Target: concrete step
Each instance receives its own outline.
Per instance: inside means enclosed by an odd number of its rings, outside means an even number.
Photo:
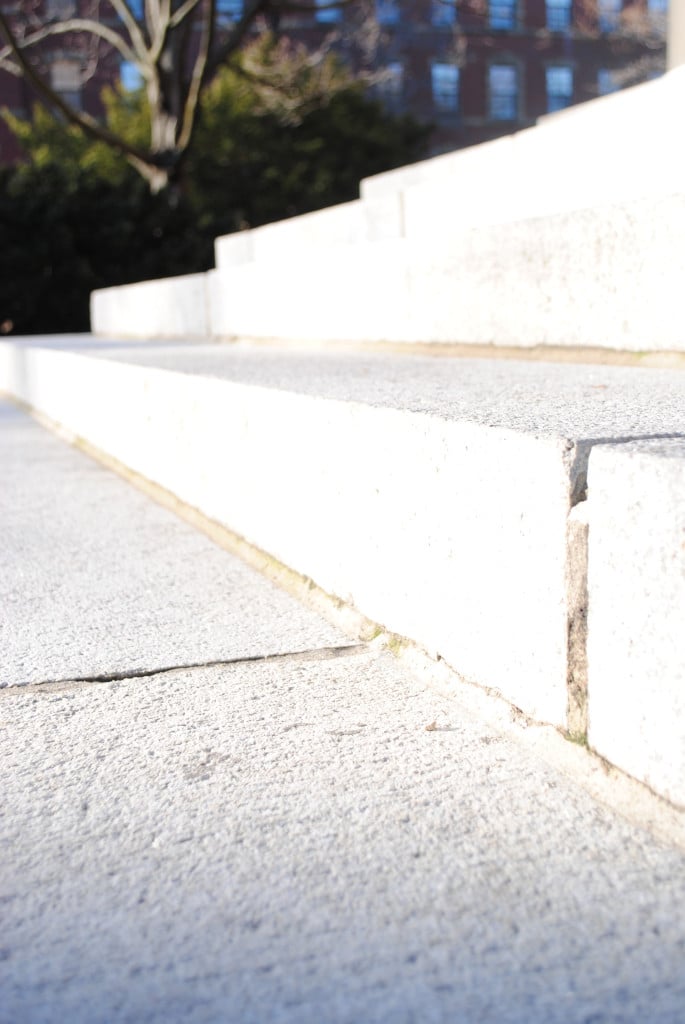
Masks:
[[[0,347],[0,387],[71,432],[232,530],[373,620],[442,659],[463,678],[499,694],[527,715],[586,739],[602,753],[676,804],[685,805],[685,767],[682,756],[664,757],[664,750],[684,750],[685,720],[680,694],[685,663],[685,637],[677,624],[684,570],[682,487],[685,479],[685,377],[667,371],[348,353],[279,351],[262,347],[150,343],[135,345],[80,337],[4,342]],[[618,658],[629,632],[622,614],[631,573],[641,588],[636,609],[649,620],[634,667],[629,697]],[[650,704],[650,728],[641,728],[645,693],[653,691],[664,698]],[[627,742],[611,744],[612,723],[626,722]],[[648,654],[658,636],[663,639],[660,662]],[[611,475],[629,480],[612,494]],[[666,438],[664,451],[648,444]],[[586,645],[587,595],[590,637]]]
[[[457,224],[447,231],[437,201],[432,232],[420,237],[334,246],[324,252],[305,245],[280,262],[252,261],[208,274],[210,332],[217,337],[249,337],[341,341],[452,343],[511,346],[601,347],[641,352],[662,351],[685,352],[685,331],[677,306],[685,254],[685,193],[495,223]],[[96,295],[93,324],[98,333],[124,328],[121,318],[132,324],[123,300],[114,323],[101,315]]]
[[[89,679],[131,677],[187,666],[226,663],[348,645],[351,640],[263,578],[118,477],[35,424],[26,414],[0,401],[0,435],[2,551],[0,645],[0,688]]]
[[[515,347],[599,348],[640,353],[685,353],[685,334],[677,302],[685,255],[685,194],[678,193],[488,225],[462,224],[447,232],[436,214],[433,236],[335,244],[323,249],[307,242],[280,259],[251,259],[230,264],[218,248],[218,269],[209,273],[136,284],[94,292],[91,307],[92,328],[99,335],[138,338],[256,338],[301,341],[454,344]],[[225,242],[244,248],[245,240],[231,235]],[[308,218],[328,217],[331,210]]]
[[[685,75],[682,68],[654,82],[582,105],[526,131],[361,181],[360,200],[216,239],[216,270],[206,274],[95,292],[92,303],[92,328],[100,336],[270,338],[299,341],[415,343],[567,349],[596,348],[612,351],[685,355],[685,331],[679,305],[682,269],[685,264],[685,140],[671,128],[685,100]]]
[[[685,634],[683,623],[685,611],[685,437],[672,435],[595,447],[590,460],[589,491],[591,497],[588,590],[589,740],[594,749],[673,800],[683,803],[685,771]]]
[[[683,1006],[682,950],[685,943],[685,817],[623,779],[630,800],[612,808],[618,783],[550,729],[497,724],[471,713],[465,686],[448,700],[428,688],[377,643],[352,645],[338,631],[112,473],[0,402],[0,592],[3,681],[17,684],[0,688],[1,870],[0,1021],[4,1024],[356,1024],[409,1024],[414,1021],[505,1024],[586,1024],[590,1020],[674,1024]],[[571,760],[538,756],[543,737]]]

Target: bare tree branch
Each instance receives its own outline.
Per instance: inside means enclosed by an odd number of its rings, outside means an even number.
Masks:
[[[171,26],[170,22],[172,14],[171,0],[146,0],[145,7],[145,15],[146,27],[149,40],[148,55],[150,62],[154,64],[158,59],[166,44]],[[194,0],[196,4],[201,0]]]
[[[216,0],[207,0],[207,8],[206,16],[202,29],[202,35],[198,55],[195,61],[190,84],[183,113],[181,128],[178,139],[179,148],[183,153],[189,146],[197,120],[197,110],[202,88],[206,80],[209,57],[213,44],[216,13]]]
[[[13,30],[9,18],[0,12],[0,38],[8,44],[0,50],[0,67],[29,81],[42,103],[97,141],[103,142],[122,154],[146,179],[154,191],[175,182],[192,141],[199,116],[202,92],[215,73],[246,41],[261,17],[277,19],[278,14],[299,11],[311,13],[346,8],[357,0],[322,0],[320,5],[311,0],[246,0],[240,16],[228,27],[220,17],[217,0],[144,0],[144,18],[136,17],[136,0],[107,0],[117,21],[100,22],[97,16],[101,0],[91,0],[90,17],[76,17],[42,23],[42,0],[27,0],[21,29]],[[100,49],[107,45],[138,70],[144,81],[150,120],[149,147],[135,145],[72,104],[47,79],[44,67],[33,55],[50,59],[50,48],[40,48],[46,40],[69,36],[80,38],[86,36],[92,43],[80,55],[79,80],[94,73]],[[298,117],[298,110],[329,96],[335,73],[318,52],[299,61],[307,79],[304,98],[296,76],[288,65],[280,76],[264,65],[265,75],[259,86],[264,110],[280,111],[289,122]],[[221,39],[216,37],[221,23]]]
[[[150,25],[153,25],[159,23],[160,17],[160,7],[159,0],[144,0],[144,15],[146,24],[149,30]]]
[[[9,47],[6,47],[2,50],[0,50],[0,70],[13,75],[13,76],[21,78],[23,74],[20,66],[15,62],[6,58],[11,57],[12,51]]]
[[[148,49],[146,41],[138,23],[126,0],[109,0],[109,2],[127,30],[132,46],[136,53],[144,62],[147,57]]]
[[[35,46],[47,38],[74,32],[84,32],[101,38],[117,49],[127,61],[136,62],[138,58],[119,33],[101,23],[88,19],[74,18],[58,22],[51,22],[21,40],[21,49],[25,50]],[[12,49],[8,46],[0,52],[0,62],[12,53]]]
[[[104,142],[125,155],[148,165],[152,163],[150,155],[110,131],[85,112],[76,111],[55,91],[33,67],[16,41],[4,14],[0,10],[0,33],[6,40],[9,49],[23,75],[35,89],[43,102],[50,107],[57,110],[70,122],[78,126],[87,134],[98,141]]]
[[[206,74],[210,78],[215,72],[240,45],[244,41],[258,16],[268,10],[270,6],[270,0],[251,0],[243,9],[242,14],[220,46],[209,57]]]
[[[174,13],[169,15],[168,22],[170,27],[174,28],[178,25],[201,4],[201,0],[186,0]]]
[[[149,58],[153,63],[158,60],[167,43],[170,32],[180,27],[185,20],[197,10],[203,0],[186,0],[176,11],[172,11],[171,0],[155,0],[158,6],[158,18],[148,26],[151,40],[149,51]]]

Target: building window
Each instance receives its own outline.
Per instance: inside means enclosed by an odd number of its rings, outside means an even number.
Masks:
[[[619,26],[622,7],[622,0],[598,0],[598,13],[599,27],[601,31],[606,32],[615,31]]]
[[[82,106],[82,83],[81,66],[79,60],[64,58],[56,58],[50,66],[50,83],[54,91],[67,103],[75,109],[80,110]]]
[[[434,105],[437,110],[445,112],[454,112],[458,110],[459,102],[459,69],[453,64],[433,62],[431,69],[432,92]]]
[[[565,31],[569,29],[571,25],[572,0],[547,0],[546,7],[546,18],[547,26],[550,31]]]
[[[376,15],[378,23],[384,25],[394,25],[399,23],[400,19],[400,13],[398,0],[376,0]]]
[[[573,69],[568,66],[559,65],[546,68],[547,111],[551,113],[563,109],[572,103],[573,93]]]
[[[76,15],[76,5],[75,0],[46,0],[45,9],[47,20],[52,21],[64,21]]]
[[[235,22],[239,20],[243,12],[243,0],[217,0],[217,11],[221,19],[226,21]]]
[[[321,23],[336,23],[342,21],[342,9],[339,7],[330,7],[331,0],[316,0],[316,4],[318,8],[315,15],[317,21]]]
[[[491,119],[497,121],[514,121],[518,119],[518,105],[519,101],[518,74],[516,66],[508,64],[492,64],[489,69],[489,110]]]
[[[431,11],[431,23],[435,26],[450,26],[456,23],[456,6],[457,0],[432,0]]]
[[[516,0],[490,0],[489,11],[489,24],[491,28],[498,29],[512,29],[516,27]]]
[[[401,62],[390,62],[384,69],[378,82],[377,87],[377,91],[380,97],[385,104],[391,106],[399,104],[402,98],[404,81],[403,68]]]
[[[620,87],[617,81],[615,73],[608,69],[599,69],[597,81],[597,91],[600,96],[609,94],[617,91]]]

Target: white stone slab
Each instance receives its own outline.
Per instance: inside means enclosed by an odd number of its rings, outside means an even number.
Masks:
[[[142,339],[155,337],[180,338],[207,338],[209,331],[206,286],[206,274],[193,274],[144,282],[94,291],[91,296],[91,325],[94,333],[104,335],[113,333],[125,337]]]
[[[486,144],[467,148],[363,180],[360,194],[365,200],[402,191],[407,211],[407,235],[438,233],[441,225],[451,230],[462,224],[495,223],[638,198],[657,197],[683,191],[685,167],[685,144],[681,134],[669,129],[678,116],[685,97],[685,76],[680,68],[663,78],[573,107],[561,113],[542,119],[537,126]]]
[[[603,347],[636,351],[685,350],[685,329],[678,304],[685,256],[685,194],[499,224],[484,224],[429,238],[338,246],[326,251],[303,251],[297,261],[257,262],[210,274],[211,329],[214,335],[333,341],[456,342],[530,347],[542,345]]]
[[[328,248],[339,245],[349,245],[366,240],[366,226],[361,203],[354,201],[311,213],[274,222],[249,231],[217,238],[215,242],[216,264],[218,269],[255,261],[261,265],[270,263],[269,278],[274,274],[273,264],[284,265],[297,265],[303,257],[307,259],[313,249]]]
[[[361,202],[353,201],[258,227],[251,232],[254,257],[259,262],[297,262],[302,255],[313,248],[352,244],[365,241],[365,226]]]
[[[683,1005],[682,948],[685,937],[685,857],[597,804],[568,777],[547,767],[509,738],[407,679],[392,659],[372,654],[318,661],[293,658],[79,688],[5,691],[0,697],[3,812],[0,823],[3,911],[0,968],[3,1021],[40,1023],[121,1024],[128,1022],[283,1024],[424,1021],[487,1021],[499,1024],[576,1024],[596,1018],[674,1024]]]
[[[662,438],[594,448],[590,458],[589,485],[589,625],[588,652],[589,741],[596,750],[670,800],[685,807],[685,435],[676,438]]]
[[[296,259],[256,262],[209,273],[209,298],[211,334],[219,338],[239,336],[296,340],[337,341],[412,340],[409,331],[408,293],[405,276],[406,255],[400,240],[369,242],[298,251]]]
[[[94,461],[48,433],[23,413],[3,402],[0,406],[0,464],[3,468],[0,495],[0,687],[105,674],[146,672],[176,666],[260,656],[351,643],[345,636],[202,535]]]
[[[290,265],[298,266],[301,260],[308,261],[315,252],[318,259],[326,259],[331,248],[340,246],[344,247],[400,237],[403,232],[402,197],[399,192],[362,202],[357,200],[300,216],[278,221],[255,229],[217,238],[215,243],[216,267],[221,270],[248,262],[277,263],[279,268]]]
[[[216,238],[214,247],[216,267],[224,269],[249,262],[254,259],[253,236],[253,230],[244,230]]]
[[[499,148],[493,143],[469,147],[438,163],[425,162],[423,178],[416,172],[401,185],[406,238],[438,239],[466,227],[495,224],[672,195],[685,191],[685,138],[670,128],[685,100],[685,77],[679,74],[666,82],[656,82],[574,107],[562,116],[498,141]],[[375,195],[375,190],[362,184],[362,195]],[[639,133],[634,132],[638,122],[642,127]]]
[[[444,342],[523,346],[584,346],[645,351],[685,351],[678,300],[685,255],[685,135],[671,130],[685,102],[685,73],[680,68],[657,81],[576,107],[529,130],[364,180],[360,199],[215,240],[217,271],[209,276],[209,299],[203,275],[95,292],[91,308],[94,331],[132,337],[247,337],[326,341]]]
[[[664,372],[507,363],[323,354],[311,356],[213,346],[93,347],[46,339],[42,348],[3,343],[2,385],[142,474],[153,479],[394,631],[409,637],[446,659],[466,678],[495,689],[535,718],[566,725],[569,628],[567,522],[573,492],[582,492],[585,460],[593,439],[685,427],[685,378]]]
[[[389,195],[363,199],[362,207],[366,228],[366,240],[373,242],[400,238],[405,235],[404,211],[404,195],[396,192]]]
[[[407,286],[411,336],[418,340],[472,342],[512,345],[596,346],[637,351],[672,350],[685,352],[685,330],[678,306],[685,256],[685,194],[495,225],[468,228],[438,242],[425,241],[416,247],[407,242]]]
[[[569,446],[565,439],[536,440],[516,433],[354,402],[329,400],[231,380],[212,379],[58,351],[34,350],[23,353],[28,399],[57,421],[243,536],[396,632],[414,638],[455,665],[464,676],[499,689],[538,718],[563,724],[566,712],[565,530],[569,499]]]
[[[636,134],[633,120],[629,126],[617,125],[608,130],[606,123],[582,122],[579,132],[553,126],[537,127],[509,138],[509,152],[499,154],[481,145],[460,152],[450,177],[441,175],[407,187],[402,192],[405,215],[405,233],[407,238],[440,238],[468,227],[486,226],[639,200],[684,193],[685,141],[680,134],[668,131],[661,111]],[[506,156],[506,174],[502,174],[502,161]]]
[[[362,200],[375,199],[404,191],[408,188],[430,183],[440,186],[454,180],[459,167],[468,167],[473,161],[480,162],[481,154],[488,165],[508,161],[511,155],[513,135],[502,138],[476,146],[438,156],[363,179],[360,184],[360,193]]]

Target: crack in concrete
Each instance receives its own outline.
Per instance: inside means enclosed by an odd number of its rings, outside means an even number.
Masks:
[[[0,698],[31,692],[53,692],[68,688],[79,688],[106,683],[142,679],[174,672],[199,669],[225,667],[244,664],[284,661],[317,661],[359,655],[369,650],[369,645],[365,643],[315,648],[301,651],[283,652],[264,655],[250,655],[234,658],[210,660],[203,662],[181,663],[145,669],[100,673],[79,677],[66,677],[62,679],[44,680],[39,682],[10,684],[0,687]]]

